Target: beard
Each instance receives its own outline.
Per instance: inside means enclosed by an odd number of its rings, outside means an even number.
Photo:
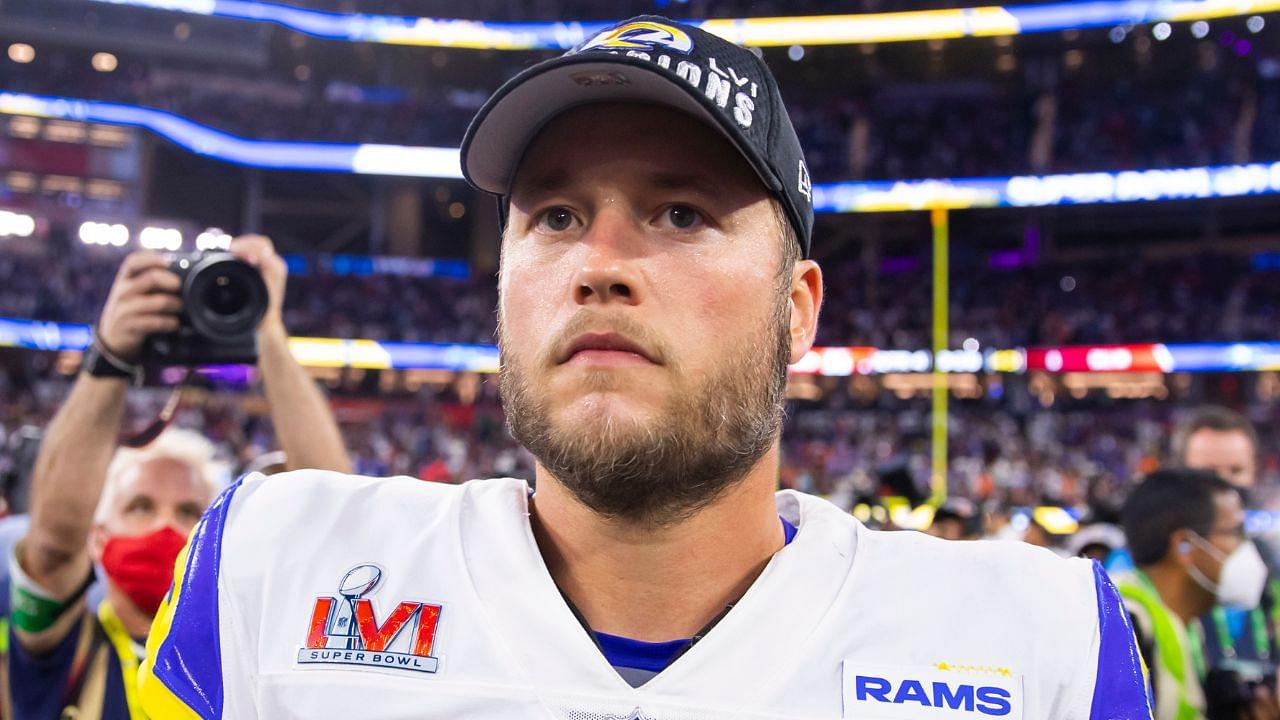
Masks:
[[[605,409],[599,423],[565,423],[554,419],[548,389],[533,380],[522,360],[509,351],[501,316],[497,335],[502,354],[500,390],[510,432],[579,502],[601,516],[650,527],[674,524],[696,513],[740,481],[777,440],[783,419],[787,368],[790,352],[788,295],[782,291],[770,314],[750,337],[718,343],[727,350],[700,384],[692,386],[675,361],[663,365],[675,380],[663,409],[647,421],[621,419]],[[637,340],[652,336],[646,329],[618,316],[606,317],[583,311],[560,332],[550,348],[570,341],[579,331],[610,328]],[[590,390],[612,390],[618,378],[606,370],[585,379]],[[554,367],[550,352],[540,366]],[[769,346],[761,353],[758,339],[765,339]]]

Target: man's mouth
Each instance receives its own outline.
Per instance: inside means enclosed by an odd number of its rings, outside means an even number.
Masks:
[[[607,366],[616,366],[632,364],[658,364],[651,354],[637,343],[617,333],[606,332],[604,333],[585,333],[576,337],[566,348],[558,360],[559,364]]]

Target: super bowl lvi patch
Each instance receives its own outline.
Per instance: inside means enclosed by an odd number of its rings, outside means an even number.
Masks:
[[[434,673],[439,669],[439,656],[434,651],[442,605],[413,600],[395,601],[380,620],[371,595],[382,581],[383,569],[373,564],[361,564],[348,571],[338,584],[338,597],[324,596],[316,597],[305,645],[298,650],[297,663],[304,665],[326,665],[357,666]]]

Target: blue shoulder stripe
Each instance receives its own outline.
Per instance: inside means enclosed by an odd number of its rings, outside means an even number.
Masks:
[[[1090,716],[1090,720],[1150,720],[1152,712],[1145,670],[1128,613],[1117,590],[1102,567],[1094,560],[1093,567],[1098,606],[1100,642],[1098,662]]]
[[[798,528],[783,517],[779,516],[783,527],[784,535],[784,546],[790,544],[794,539],[798,532]]]
[[[211,505],[193,532],[188,544],[186,565],[178,586],[171,588],[168,603],[176,603],[172,621],[151,661],[151,672],[179,699],[200,717],[210,720],[222,717],[223,701],[218,583],[221,560],[221,544],[228,511],[233,495],[243,482],[242,478],[224,490]]]

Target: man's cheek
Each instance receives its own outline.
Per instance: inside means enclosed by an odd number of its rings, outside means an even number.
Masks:
[[[696,295],[687,307],[696,308],[699,320],[716,326],[718,330],[729,333],[750,329],[752,325],[743,323],[744,317],[762,316],[769,307],[765,301],[773,295],[773,284],[756,283],[753,277],[748,282],[732,283],[717,277],[689,285],[695,289]]]

